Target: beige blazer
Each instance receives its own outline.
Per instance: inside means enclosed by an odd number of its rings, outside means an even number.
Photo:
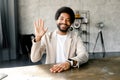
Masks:
[[[48,64],[52,63],[56,63],[56,31],[48,33],[47,33],[42,37],[41,41],[37,42],[34,42],[34,40],[32,40],[33,44],[31,50],[31,60],[32,62],[36,62],[40,60],[44,52],[45,54],[46,52],[46,62],[44,63]],[[88,61],[88,54],[80,37],[81,36],[78,36],[75,32],[71,31],[70,30],[67,34],[67,37],[65,42],[66,54],[67,54],[66,59],[70,58],[71,59],[75,60],[79,62],[79,64],[82,64]]]

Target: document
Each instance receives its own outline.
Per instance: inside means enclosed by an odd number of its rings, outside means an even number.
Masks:
[[[1,80],[6,77],[8,76],[8,75],[4,73],[0,73],[0,80]]]

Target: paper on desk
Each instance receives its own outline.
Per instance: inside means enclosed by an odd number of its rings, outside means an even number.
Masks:
[[[52,80],[52,78],[49,78],[47,77],[48,78],[44,77],[34,76],[24,75],[20,75],[22,74],[18,75],[8,75],[8,77],[3,80]]]
[[[8,76],[8,75],[4,73],[0,73],[0,80],[1,80],[6,77]]]

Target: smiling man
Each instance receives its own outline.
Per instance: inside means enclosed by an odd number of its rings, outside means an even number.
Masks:
[[[70,69],[72,67],[78,67],[79,69],[79,65],[80,65],[88,61],[88,54],[79,35],[78,35],[73,31],[68,30],[73,23],[75,19],[75,16],[73,10],[69,7],[60,7],[62,8],[58,9],[55,15],[56,25],[59,28],[54,31],[55,32],[51,32],[45,33],[47,32],[47,28],[44,28],[44,21],[40,19],[34,23],[35,31],[35,39],[32,41],[33,43],[31,50],[31,60],[32,62],[36,62],[39,61],[44,53],[45,51],[46,55],[46,64],[53,64],[54,62],[55,66],[54,64],[50,69],[50,71],[55,73],[64,71]]]

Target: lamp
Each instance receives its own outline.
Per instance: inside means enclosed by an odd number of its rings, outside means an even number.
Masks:
[[[104,27],[104,23],[103,22],[99,22],[99,24],[98,22],[96,26],[100,29],[102,29]]]
[[[100,40],[102,45],[103,56],[104,58],[106,53],[105,50],[104,41],[102,31],[103,26],[104,28],[104,23],[103,22],[99,22],[99,24],[98,22],[96,26],[100,29],[97,36],[95,44],[93,50],[93,54],[94,56],[94,51],[96,47],[96,44],[100,36]]]

